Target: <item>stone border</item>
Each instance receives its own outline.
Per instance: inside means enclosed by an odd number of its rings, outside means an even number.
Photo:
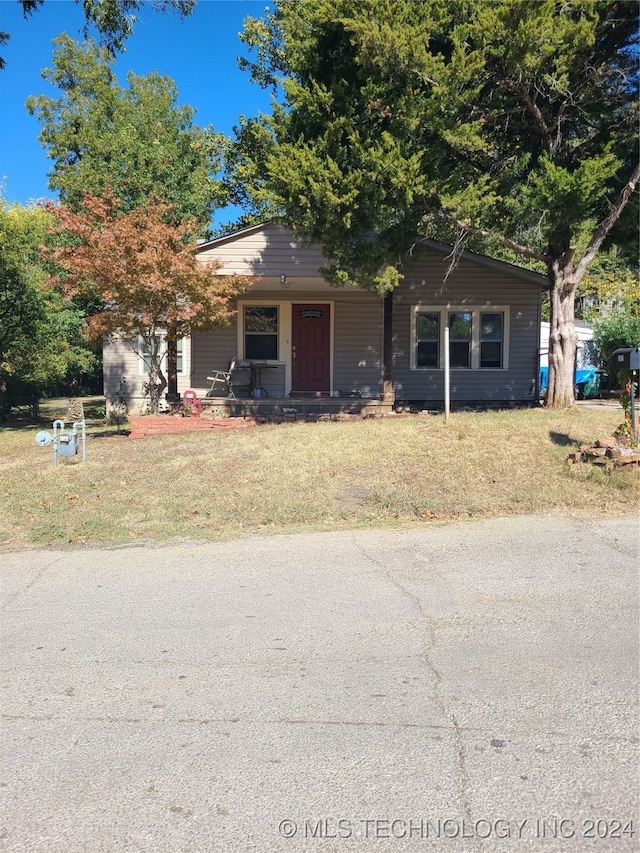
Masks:
[[[599,438],[593,445],[581,445],[578,451],[571,453],[567,458],[566,462],[570,465],[581,462],[606,467],[620,467],[632,464],[638,465],[640,461],[640,453],[637,448],[629,447],[622,444],[614,437]]]

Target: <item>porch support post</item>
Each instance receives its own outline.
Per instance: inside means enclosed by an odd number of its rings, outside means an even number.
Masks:
[[[389,293],[384,296],[383,305],[383,373],[382,377],[383,381],[383,389],[382,400],[386,402],[390,401],[394,402],[394,395],[392,381],[392,359],[393,345],[392,330],[393,308],[393,293]]]
[[[171,407],[179,405],[180,401],[180,397],[178,393],[177,376],[177,337],[173,328],[169,328],[167,334],[167,387],[166,398],[167,402]]]

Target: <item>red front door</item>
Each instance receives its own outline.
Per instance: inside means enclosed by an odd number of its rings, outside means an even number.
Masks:
[[[308,392],[328,393],[330,389],[330,316],[331,306],[327,304],[292,304],[292,392]]]

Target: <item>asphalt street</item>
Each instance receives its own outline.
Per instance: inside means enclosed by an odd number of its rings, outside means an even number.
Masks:
[[[639,605],[638,520],[632,517],[587,519],[532,516],[413,529],[250,537],[228,543],[0,552],[1,649],[0,844],[9,853],[77,853],[251,851],[266,853],[381,851],[510,851],[630,851],[640,849],[638,725]]]

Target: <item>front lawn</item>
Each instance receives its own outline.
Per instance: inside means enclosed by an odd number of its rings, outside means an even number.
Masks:
[[[345,423],[287,424],[132,441],[95,423],[89,431],[86,465],[77,456],[53,468],[51,448],[37,447],[33,438],[42,425],[0,428],[0,545],[6,548],[102,542],[165,541],[180,538],[205,540],[235,537],[248,532],[285,532],[441,523],[456,520],[538,512],[580,516],[584,514],[622,514],[637,510],[640,478],[636,466],[609,474],[585,465],[565,466],[566,455],[575,447],[611,433],[623,418],[618,408],[580,408],[565,413],[537,409],[479,413],[455,412],[447,424],[442,415],[385,418]]]

